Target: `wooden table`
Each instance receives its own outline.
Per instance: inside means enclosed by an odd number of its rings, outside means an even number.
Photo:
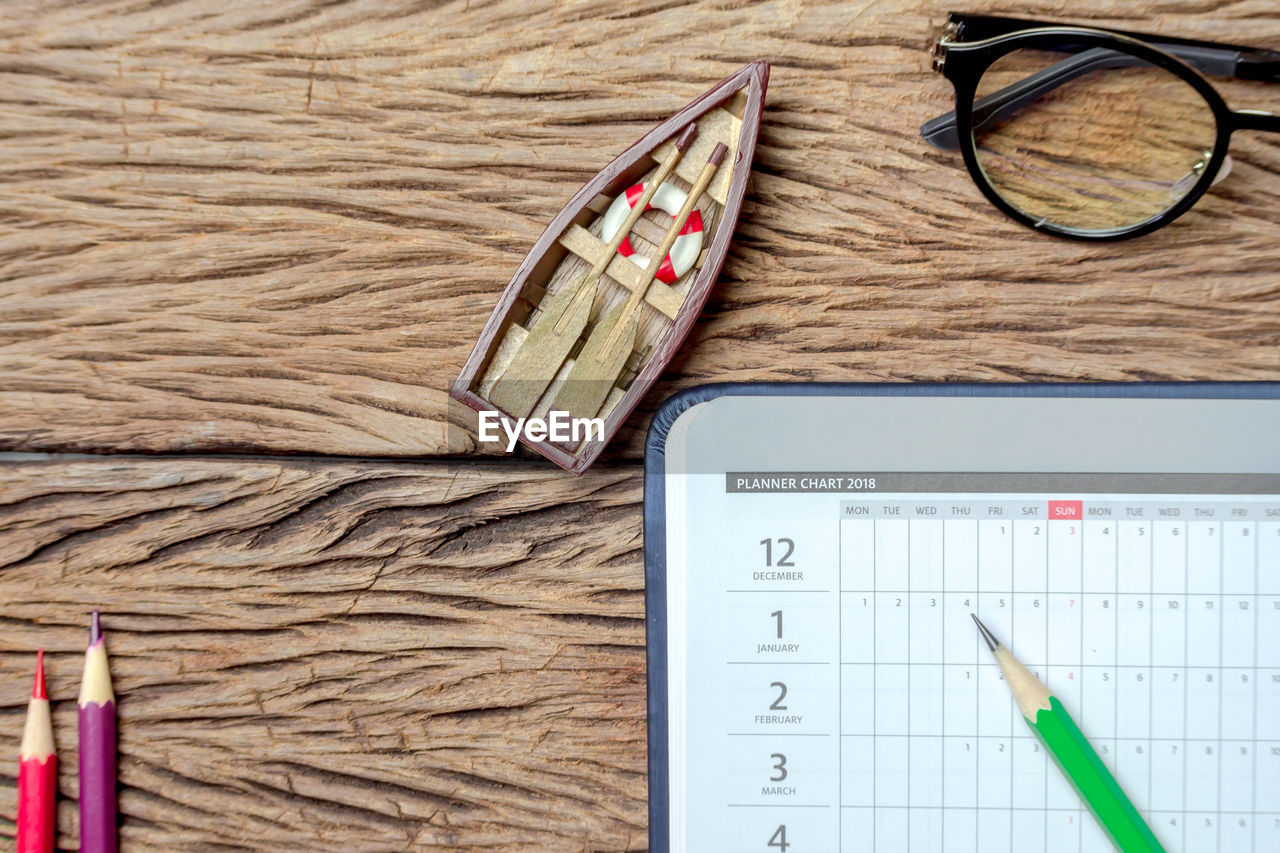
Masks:
[[[1028,233],[983,202],[953,154],[928,149],[915,128],[951,104],[949,84],[927,70],[924,49],[946,6],[912,1],[677,5],[653,0],[450,3],[189,0],[181,3],[5,4],[0,13],[0,521],[0,755],[16,755],[35,647],[47,648],[62,770],[61,843],[77,844],[74,705],[89,609],[102,607],[120,700],[122,838],[126,850],[640,850],[647,847],[640,444],[650,411],[670,391],[709,380],[1165,380],[1280,379],[1280,139],[1242,135],[1233,146],[1234,173],[1180,223],[1142,241],[1092,247]],[[510,274],[552,213],[610,157],[713,82],[758,55],[774,63],[753,183],[720,284],[681,356],[604,460],[579,480],[532,458],[447,459],[472,447],[447,425],[446,390]],[[1076,21],[1280,47],[1273,0],[1168,3],[1083,0],[1070,11]],[[1224,82],[1233,106],[1280,109],[1280,87]],[[2,780],[0,835],[12,835],[16,757]],[[1061,3],[1029,0],[989,11],[1061,17]]]

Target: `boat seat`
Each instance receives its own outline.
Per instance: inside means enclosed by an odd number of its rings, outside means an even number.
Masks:
[[[581,226],[571,225],[560,238],[559,243],[569,251],[594,265],[607,248],[607,244]],[[655,280],[648,285],[644,301],[674,321],[678,314],[684,298],[669,286]],[[630,291],[634,291],[643,286],[644,270],[623,256],[617,254],[604,273]]]

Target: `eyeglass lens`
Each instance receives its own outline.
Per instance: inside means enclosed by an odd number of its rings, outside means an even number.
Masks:
[[[973,141],[979,163],[990,184],[1004,200],[1033,219],[1076,230],[1101,232],[1135,226],[1169,210],[1193,188],[1211,159],[1217,138],[1216,118],[1209,103],[1188,81],[1137,56],[1102,48],[1091,48],[1074,53],[1017,49],[996,60],[979,80],[973,108]]]

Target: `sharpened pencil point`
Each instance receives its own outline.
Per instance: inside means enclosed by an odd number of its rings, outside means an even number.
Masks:
[[[34,678],[31,698],[38,699],[47,699],[48,695],[43,663],[43,649],[39,649],[37,653],[37,663]]]
[[[90,645],[96,645],[101,639],[101,631],[99,611],[95,609],[92,614],[90,640]]]
[[[975,614],[971,613],[973,620],[977,626],[983,638],[989,647],[990,651],[994,653],[999,645],[999,643],[991,633]]]

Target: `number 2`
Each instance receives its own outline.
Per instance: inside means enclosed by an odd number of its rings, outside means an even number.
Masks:
[[[781,682],[772,682],[770,686],[779,690],[778,696],[769,707],[770,710],[787,710],[787,706],[782,704],[787,694],[787,688],[785,684]]]

